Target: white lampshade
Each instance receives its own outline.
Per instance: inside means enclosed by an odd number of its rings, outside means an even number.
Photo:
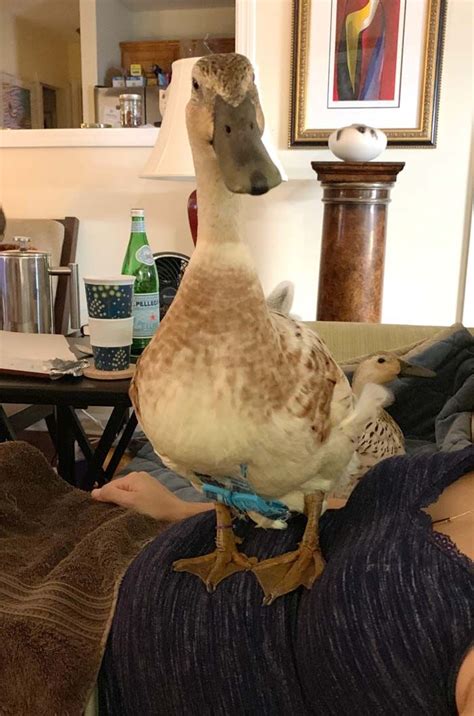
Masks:
[[[186,107],[191,95],[191,86],[192,70],[199,57],[176,60],[172,65],[172,79],[167,94],[166,107],[162,124],[159,130],[158,138],[141,176],[147,178],[166,180],[181,180],[192,179],[196,176],[186,127],[185,114]],[[262,140],[272,160],[278,168],[283,181],[287,181],[287,176],[265,131]]]
[[[191,85],[192,69],[199,58],[195,57],[177,60],[172,65],[172,79],[167,93],[166,108],[156,143],[141,176],[147,178],[177,180],[190,179],[194,178],[195,173],[185,120],[185,109],[191,95]]]

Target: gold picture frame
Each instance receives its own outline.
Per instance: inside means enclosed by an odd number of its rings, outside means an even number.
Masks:
[[[447,0],[419,0],[409,5],[410,0],[399,0],[397,52],[397,76],[398,106],[394,100],[390,106],[377,100],[370,102],[343,102],[334,98],[334,76],[338,70],[336,26],[341,0],[293,0],[292,81],[290,111],[289,147],[327,146],[328,136],[337,128],[354,123],[361,123],[380,128],[386,133],[389,145],[407,147],[436,147],[436,141]],[[367,6],[380,3],[383,11],[383,3],[394,0],[368,0]],[[416,49],[412,49],[416,43],[404,43],[407,32],[411,40],[418,35]],[[416,22],[416,11],[424,13],[422,26]],[[315,107],[321,107],[320,117],[316,116]],[[408,115],[414,120],[403,125]],[[420,67],[415,73],[410,69],[414,66]],[[386,119],[385,126],[379,120]]]

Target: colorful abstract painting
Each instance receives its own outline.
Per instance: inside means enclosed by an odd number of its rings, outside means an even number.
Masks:
[[[354,124],[380,128],[387,134],[389,146],[435,146],[436,141],[444,33],[446,25],[447,0],[293,0],[292,80],[290,122],[290,146],[327,146],[328,138],[335,129]]]
[[[400,40],[402,29],[400,7],[400,0],[336,0],[336,35],[334,65],[333,102],[391,101],[395,99],[396,93],[398,54],[403,50]]]

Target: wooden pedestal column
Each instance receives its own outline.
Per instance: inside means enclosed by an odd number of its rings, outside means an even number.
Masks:
[[[373,162],[361,163],[336,162],[312,162],[312,166],[323,186],[324,211],[318,297],[317,320],[329,321],[380,322],[384,266],[387,206],[390,201],[390,192],[398,173],[404,168],[404,163]]]

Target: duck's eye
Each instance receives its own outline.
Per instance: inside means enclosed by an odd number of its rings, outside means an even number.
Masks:
[[[386,359],[381,357],[379,358],[378,358],[377,362],[380,364],[382,364],[386,362]]]
[[[197,80],[193,79],[192,81],[192,85],[195,90],[198,90],[199,88],[199,82],[198,84]]]

